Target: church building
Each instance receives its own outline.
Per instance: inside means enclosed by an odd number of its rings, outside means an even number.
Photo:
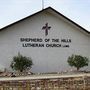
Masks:
[[[18,54],[19,51],[23,56],[31,57],[34,64],[32,67],[31,71],[36,73],[41,72],[43,73],[48,72],[59,72],[69,70],[71,69],[67,62],[68,57],[72,55],[72,54],[85,56],[89,58],[90,60],[90,32],[85,29],[71,20],[54,9],[50,7],[46,8],[33,14],[29,16],[7,26],[1,29],[0,30],[0,68],[10,68],[10,64],[13,59],[13,56],[19,55]],[[90,70],[90,63],[89,66],[84,68],[84,70]]]

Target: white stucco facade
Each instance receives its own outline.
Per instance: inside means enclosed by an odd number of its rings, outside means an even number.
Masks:
[[[58,72],[68,70],[70,70],[70,68],[67,63],[67,58],[73,54],[78,54],[90,58],[90,34],[89,34],[80,28],[76,26],[67,20],[57,14],[56,13],[56,12],[46,9],[41,12],[38,13],[23,20],[1,30],[0,35],[0,64],[2,67],[9,68],[10,63],[12,60],[13,56],[17,55],[19,51],[22,55],[24,55],[32,58],[34,64],[32,68],[32,72]],[[48,30],[48,34],[49,35],[45,36],[45,32],[42,28],[47,22],[49,26],[51,26],[50,30]],[[26,46],[24,45],[28,43],[31,44],[41,44],[45,45],[41,47],[39,46],[34,47],[30,46]],[[26,39],[26,38],[33,39],[39,39],[42,41],[21,41],[21,38]],[[58,47],[50,47],[48,46],[52,44],[58,45],[62,45]],[[89,66],[84,69],[89,70],[90,70],[90,63]],[[62,41],[63,39],[68,41],[64,42]],[[56,38],[59,41],[55,42]],[[65,47],[65,45],[68,45],[68,47]],[[44,41],[47,40],[49,41]]]

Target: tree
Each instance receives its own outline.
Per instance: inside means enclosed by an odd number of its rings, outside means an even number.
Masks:
[[[10,66],[11,66],[12,69],[18,71],[23,72],[24,70],[31,69],[31,67],[33,64],[32,59],[28,57],[24,56],[22,56],[19,52],[18,55],[13,57],[13,61],[12,61]]]
[[[70,66],[73,67],[73,66],[77,68],[77,71],[81,68],[85,66],[88,66],[89,62],[89,59],[86,57],[84,57],[80,55],[71,55],[73,56],[69,56],[67,61]]]

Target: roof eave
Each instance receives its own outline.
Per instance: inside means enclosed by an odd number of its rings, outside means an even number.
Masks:
[[[0,31],[1,31],[9,27],[22,21],[35,15],[48,9],[50,9],[64,18],[68,21],[75,25],[75,26],[79,28],[85,32],[89,34],[90,34],[90,32],[78,24],[73,21],[62,14],[51,7],[48,7],[35,13],[20,20],[6,26],[0,29]]]

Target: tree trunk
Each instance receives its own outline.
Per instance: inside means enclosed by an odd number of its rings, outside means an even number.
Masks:
[[[77,67],[77,71],[79,71],[79,69],[81,68]]]

